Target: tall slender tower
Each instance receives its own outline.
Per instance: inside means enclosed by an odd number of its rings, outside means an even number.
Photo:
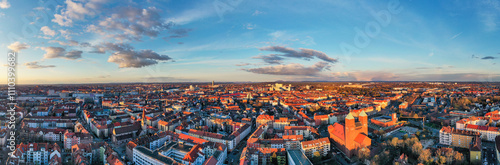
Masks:
[[[351,113],[349,113],[345,118],[345,130],[344,135],[345,133],[345,144],[347,149],[351,152],[350,150],[354,148],[354,139],[356,138],[357,132],[356,130],[355,132],[356,127],[355,123],[355,119]],[[350,155],[350,152],[349,154],[346,155]]]
[[[364,135],[368,135],[368,120],[367,115],[364,110],[359,114],[359,120],[362,126],[362,132],[366,134]]]
[[[141,125],[143,130],[147,129],[146,128],[146,118],[144,117],[146,117],[145,113],[145,111],[146,113],[145,108],[143,108],[142,116]]]

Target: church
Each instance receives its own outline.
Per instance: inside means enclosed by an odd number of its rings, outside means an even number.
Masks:
[[[328,130],[330,137],[335,145],[346,155],[350,158],[353,156],[357,156],[358,150],[365,147],[369,149],[371,144],[371,140],[368,136],[368,118],[366,113],[363,110],[358,117],[358,123],[350,112],[345,118],[345,123],[344,125],[337,123],[332,124],[334,125],[329,125]]]

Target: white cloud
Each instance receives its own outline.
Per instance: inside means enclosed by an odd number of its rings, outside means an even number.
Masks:
[[[265,13],[263,12],[258,10],[254,10],[256,11],[251,15],[255,16]]]
[[[40,30],[42,31],[44,35],[53,37],[54,36],[58,33],[57,32],[51,29],[47,26],[43,26]]]
[[[78,1],[66,0],[65,3],[66,3],[66,7],[61,9],[60,14],[56,14],[54,15],[54,19],[51,21],[57,23],[62,26],[72,26],[73,22],[73,20],[81,20],[85,19],[86,16],[94,16],[99,13],[103,4],[107,1],[105,0],[90,0]]]
[[[10,8],[11,5],[10,4],[7,0],[0,0],[0,7],[1,9],[5,9]]]
[[[29,48],[30,46],[27,44],[25,43],[15,42],[11,44],[7,47],[7,48],[13,51],[18,52],[21,50]]]
[[[86,31],[97,33],[109,38],[113,38],[120,41],[127,40],[140,40],[144,36],[152,37],[156,37],[161,31],[169,29],[173,25],[164,22],[161,17],[157,8],[151,7],[144,9],[129,6],[116,9],[117,12],[106,18],[98,22],[98,24],[88,26]]]

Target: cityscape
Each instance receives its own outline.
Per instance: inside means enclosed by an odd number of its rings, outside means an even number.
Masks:
[[[201,0],[197,1],[141,0],[0,0],[0,50],[5,56],[0,59],[4,69],[0,76],[4,84],[0,84],[0,164],[13,165],[393,165],[500,165],[500,67],[497,63],[500,58],[500,0],[470,1],[423,1],[401,0],[377,1],[329,1]]]

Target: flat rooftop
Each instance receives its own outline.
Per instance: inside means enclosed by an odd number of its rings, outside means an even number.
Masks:
[[[289,150],[287,151],[288,155],[295,164],[300,165],[312,165],[311,161],[307,158],[303,152],[299,150]]]

